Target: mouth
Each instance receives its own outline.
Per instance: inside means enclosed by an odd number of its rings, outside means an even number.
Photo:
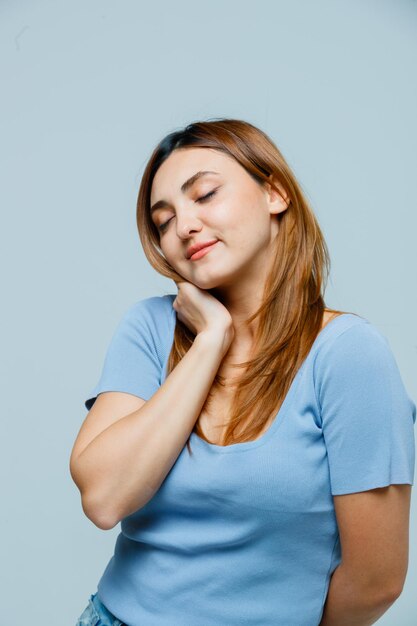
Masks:
[[[218,240],[206,246],[205,246],[199,250],[189,257],[189,260],[194,261],[195,261],[201,258],[207,254],[220,242]]]

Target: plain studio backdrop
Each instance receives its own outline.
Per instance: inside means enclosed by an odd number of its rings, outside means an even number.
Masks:
[[[417,399],[416,193],[417,149],[417,3],[411,0],[225,1],[138,2],[22,0],[18,3],[5,0],[0,5],[1,123],[1,172],[2,362],[2,406],[1,625],[74,626],[112,554],[120,525],[109,531],[99,530],[82,512],[80,495],[68,472],[71,449],[85,415],[84,398],[98,380],[108,342],[123,312],[138,299],[176,292],[176,285],[151,269],[139,244],[135,212],[136,197],[144,166],[157,142],[167,133],[193,121],[218,117],[240,118],[257,125],[272,137],[294,170],[318,218],[330,250],[332,270],[325,296],[327,305],[365,316],[388,338],[410,397]],[[380,620],[381,626],[416,625],[417,529],[416,493],[411,504],[409,570],[402,595]]]

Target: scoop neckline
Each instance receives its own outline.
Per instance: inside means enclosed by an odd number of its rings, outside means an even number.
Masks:
[[[268,442],[283,423],[290,401],[295,393],[306,365],[310,359],[317,346],[328,334],[330,328],[334,328],[337,321],[339,324],[341,319],[353,318],[365,321],[364,318],[351,313],[343,313],[330,319],[317,335],[304,361],[298,370],[277,413],[268,429],[258,438],[252,441],[236,443],[223,446],[205,441],[196,433],[192,431],[190,436],[190,440],[210,453],[219,454],[237,453],[256,448],[261,446]]]

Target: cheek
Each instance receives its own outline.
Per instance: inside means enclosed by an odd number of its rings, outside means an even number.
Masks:
[[[219,238],[223,234],[226,242],[234,247],[243,247],[256,248],[259,240],[264,240],[266,230],[270,223],[265,221],[257,208],[249,205],[247,198],[241,205],[227,215],[223,216],[222,222],[219,218]]]
[[[173,245],[168,243],[165,238],[164,241],[160,246],[162,253],[167,262],[173,267],[178,264],[178,249],[176,252]]]
[[[233,203],[225,203],[217,206],[210,212],[206,213],[205,223],[212,229],[212,233],[231,244],[235,241],[245,238],[245,232],[253,227],[251,214],[248,212],[244,202],[239,202],[239,199],[234,198]]]

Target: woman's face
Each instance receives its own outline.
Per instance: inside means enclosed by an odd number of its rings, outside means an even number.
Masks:
[[[232,286],[238,281],[248,282],[251,278],[258,281],[263,276],[270,246],[278,231],[276,214],[286,209],[289,202],[269,187],[264,189],[258,185],[240,164],[231,157],[217,150],[205,148],[187,148],[174,150],[160,167],[154,177],[150,199],[151,209],[157,204],[151,215],[160,235],[160,247],[167,261],[186,280],[203,289]],[[218,240],[206,253],[198,258],[188,258],[187,252],[190,245],[213,240]],[[182,185],[201,170],[213,172],[195,178],[194,182],[181,189]]]

